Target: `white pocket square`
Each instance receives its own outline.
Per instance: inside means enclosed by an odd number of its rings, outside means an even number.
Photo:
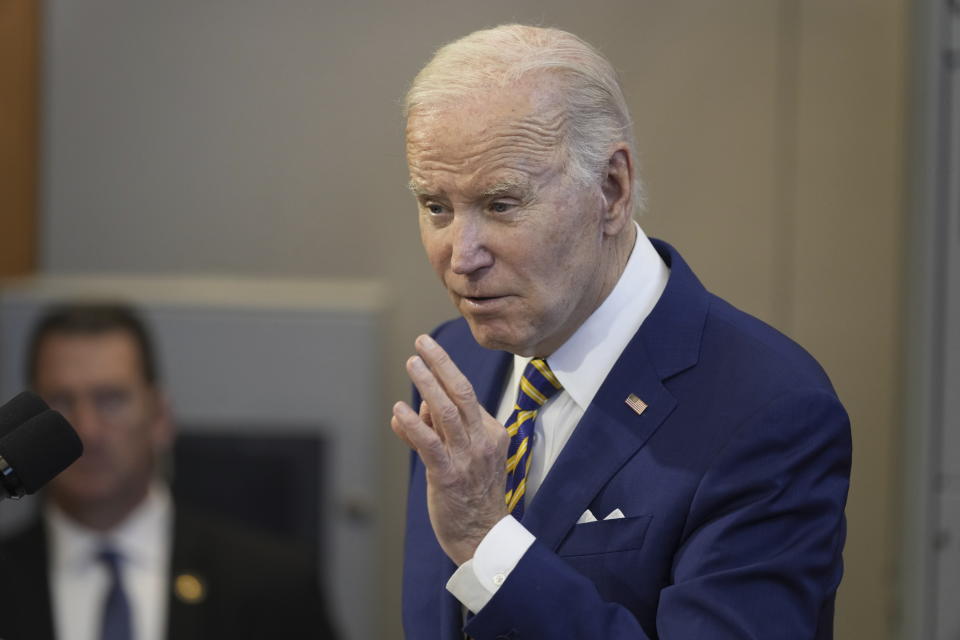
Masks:
[[[580,517],[577,522],[577,524],[581,524],[593,522],[597,522],[597,519],[591,511],[590,509],[587,509]]]
[[[597,519],[590,509],[587,509],[580,517],[577,522],[577,524],[583,524],[597,521]],[[605,517],[604,520],[620,519],[625,517],[624,513],[622,512],[620,508],[616,508]]]

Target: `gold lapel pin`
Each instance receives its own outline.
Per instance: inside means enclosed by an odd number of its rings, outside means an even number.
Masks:
[[[206,593],[206,589],[202,580],[194,574],[185,573],[177,576],[174,583],[174,591],[179,600],[187,604],[198,604],[204,600]]]
[[[648,405],[637,396],[631,392],[625,400],[625,403],[639,415],[640,415],[647,409]]]

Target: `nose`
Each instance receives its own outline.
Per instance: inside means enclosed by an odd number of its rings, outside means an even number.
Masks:
[[[492,265],[494,257],[488,246],[482,223],[472,219],[468,216],[454,221],[451,229],[452,235],[451,270],[458,275],[469,275]]]

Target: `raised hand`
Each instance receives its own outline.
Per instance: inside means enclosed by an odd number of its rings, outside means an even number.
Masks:
[[[418,453],[426,468],[428,511],[436,537],[446,554],[458,565],[473,557],[476,547],[490,529],[508,513],[504,495],[506,478],[505,468],[509,437],[504,427],[479,404],[471,384],[441,347],[430,336],[422,335],[415,342],[417,354],[406,361],[407,372],[423,399],[419,414],[403,401],[394,404],[391,425],[394,432]]]

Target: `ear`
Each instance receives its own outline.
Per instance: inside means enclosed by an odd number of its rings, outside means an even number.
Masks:
[[[609,236],[618,235],[626,226],[632,218],[633,214],[632,210],[634,167],[629,147],[623,143],[619,143],[615,148],[609,159],[606,173],[603,179],[602,190],[604,198],[604,216],[603,225],[604,233]]]

